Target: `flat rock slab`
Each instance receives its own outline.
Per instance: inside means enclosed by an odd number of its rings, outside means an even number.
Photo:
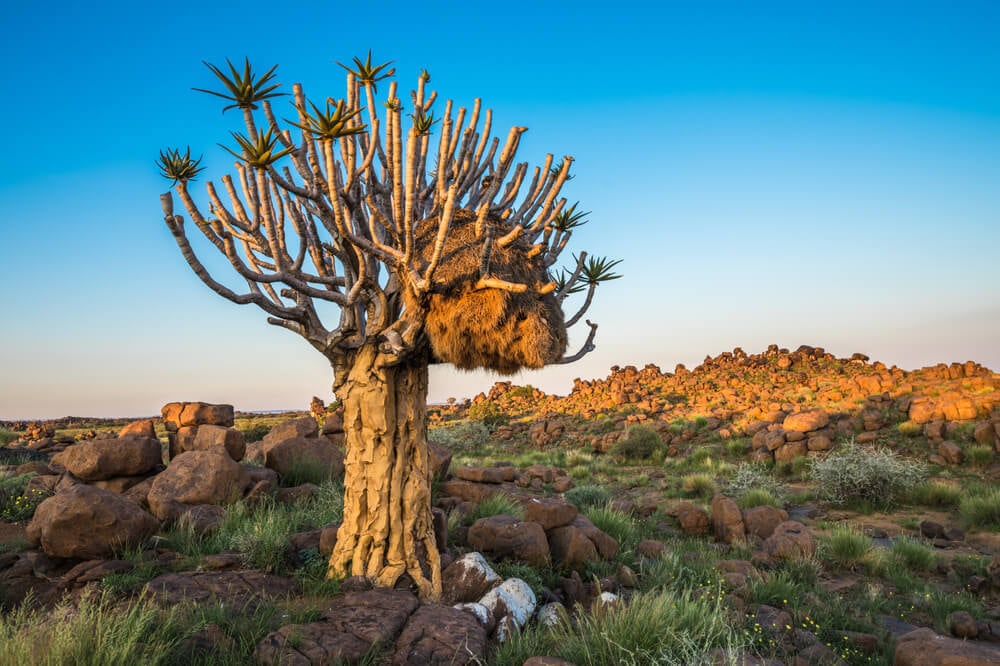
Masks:
[[[395,653],[392,660],[393,666],[463,666],[469,664],[481,664],[486,648],[486,632],[482,625],[472,614],[452,607],[432,604],[423,606],[413,614],[397,640]]]
[[[199,603],[214,601],[233,601],[246,603],[266,598],[274,598],[287,596],[297,591],[297,586],[292,579],[264,573],[259,571],[249,570],[230,572],[190,572],[166,574],[155,578],[147,583],[147,589],[154,599],[165,604],[175,604],[187,601]]]
[[[348,593],[334,600],[321,621],[300,625],[286,625],[266,636],[258,645],[255,652],[256,659],[263,665],[300,666],[340,663],[358,663],[373,647],[392,645],[419,604],[415,596],[408,592],[382,589]]]

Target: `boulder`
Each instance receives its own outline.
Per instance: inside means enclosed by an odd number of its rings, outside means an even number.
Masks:
[[[709,532],[711,525],[709,514],[703,509],[689,502],[683,502],[674,508],[673,512],[682,530],[689,535],[701,535]]]
[[[480,553],[476,552],[470,552],[457,559],[442,571],[443,602],[450,604],[476,601],[492,588],[499,584],[502,580]]]
[[[537,602],[533,591],[523,580],[511,577],[482,597],[478,602],[491,612],[497,621],[496,638],[502,642],[509,637],[510,627],[518,628],[523,627],[536,608]]]
[[[551,529],[548,533],[549,549],[554,563],[566,568],[575,569],[582,569],[586,564],[600,561],[600,557],[594,544],[580,529],[571,525]]]
[[[61,465],[79,479],[89,482],[109,479],[116,477],[137,476],[146,474],[162,463],[161,443],[156,439],[144,437],[126,437],[114,439],[96,439],[72,445],[51,458],[53,463]]]
[[[187,451],[219,448],[224,449],[235,462],[243,459],[246,449],[244,434],[238,430],[215,425],[202,425],[181,427],[177,433],[177,441],[175,455]]]
[[[462,610],[443,605],[431,604],[422,606],[412,615],[396,641],[394,654],[391,662],[392,666],[461,666],[469,664],[483,664],[486,648],[486,633],[482,624],[472,615]]]
[[[509,515],[498,515],[477,520],[469,529],[467,539],[468,545],[473,549],[494,554],[498,557],[508,557],[538,566],[544,566],[549,563],[550,551],[544,530],[538,523],[526,522]]]
[[[710,506],[712,526],[717,539],[726,543],[734,543],[744,538],[745,530],[741,512],[736,502],[722,494],[714,496]]]
[[[525,520],[539,523],[546,531],[569,524],[579,513],[576,506],[563,499],[557,498],[536,498],[531,499],[525,506]]]
[[[920,628],[900,636],[896,642],[893,666],[994,666],[1000,663],[1000,646],[976,641],[959,640],[938,635],[930,628]]]
[[[448,448],[433,441],[429,441],[428,446],[429,464],[431,472],[432,478],[443,479],[447,478],[453,454]]]
[[[770,537],[777,526],[788,519],[788,513],[784,510],[768,505],[763,505],[748,509],[743,512],[743,520],[747,534],[763,539]]]
[[[516,472],[515,468],[510,466],[492,467],[478,467],[469,466],[456,468],[453,473],[456,478],[471,482],[497,484],[514,481],[516,476]]]
[[[274,444],[283,441],[302,437],[307,438],[313,438],[317,437],[319,432],[318,425],[315,419],[310,416],[306,416],[285,421],[272,427],[263,440],[265,448],[270,444]]]
[[[806,441],[789,441],[774,451],[774,458],[777,463],[788,463],[793,461],[798,457],[805,456],[808,450]]]
[[[184,452],[177,456],[165,471],[156,476],[149,490],[147,500],[154,515],[165,521],[175,521],[186,509],[185,505],[230,503],[242,497],[245,489],[250,485],[249,474],[223,450],[210,450]]]
[[[613,559],[618,552],[619,544],[615,539],[598,528],[587,518],[582,515],[577,515],[570,524],[571,525],[581,531],[594,545],[599,555],[605,559]]]
[[[783,422],[782,426],[785,431],[795,431],[803,433],[822,429],[828,425],[829,421],[829,416],[824,410],[809,410],[788,415]]]
[[[939,455],[950,465],[960,465],[964,460],[964,453],[960,446],[953,442],[949,441],[944,441],[939,445],[938,450]]]
[[[107,559],[128,546],[140,544],[157,532],[160,526],[158,521],[134,502],[122,496],[106,490],[81,484],[69,488],[43,501],[37,508],[27,530],[28,542],[41,546],[45,553],[54,557],[88,559]]]
[[[149,581],[145,589],[152,599],[164,605],[175,605],[186,602],[202,603],[216,601],[243,607],[250,602],[262,599],[273,599],[287,597],[293,594],[297,589],[296,583],[290,578],[268,574],[253,570],[242,570],[229,572],[206,572],[200,571],[163,574]]]
[[[156,439],[157,438],[153,421],[149,419],[130,422],[119,431],[118,437],[122,438],[132,436]]]
[[[779,524],[774,530],[771,536],[764,541],[763,550],[772,557],[779,560],[793,559],[812,556],[816,549],[816,543],[808,528],[800,522],[794,521],[786,521]]]
[[[344,453],[325,437],[308,438],[299,436],[289,439],[275,440],[264,443],[264,464],[284,478],[298,476],[297,472],[305,466],[314,467],[316,471],[326,473],[333,479],[340,478],[344,475]]]
[[[166,429],[171,432],[175,432],[182,426],[214,425],[232,427],[234,423],[234,411],[232,405],[214,404],[198,402],[175,402],[166,404],[161,410],[161,415]]]

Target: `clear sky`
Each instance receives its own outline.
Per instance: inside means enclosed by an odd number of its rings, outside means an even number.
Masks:
[[[373,50],[376,61],[394,60],[404,91],[426,67],[439,94],[466,106],[478,95],[494,110],[498,132],[514,124],[529,126],[520,157],[536,162],[547,152],[574,155],[576,176],[564,193],[592,213],[573,248],[623,259],[624,278],[602,287],[591,317],[599,323],[598,349],[581,362],[512,378],[563,395],[574,377],[603,377],[613,364],[689,365],[739,346],[752,354],[771,344],[821,346],[840,356],[859,351],[907,369],[938,362],[975,360],[1000,371],[1000,5],[994,2],[524,2],[239,2],[9,2],[0,16],[4,90],[0,113],[6,159],[0,162],[0,419],[93,415],[150,415],[174,399],[225,402],[244,410],[305,408],[313,394],[331,400],[327,361],[294,334],[270,326],[253,306],[238,307],[208,291],[188,269],[163,222],[157,195],[168,187],[152,164],[161,148],[190,145],[216,180],[233,162],[217,145],[241,119],[193,88],[216,85],[202,63],[249,57],[260,70],[278,63],[278,81],[303,83],[313,97],[342,96],[343,71],[333,63]],[[430,399],[471,396],[493,384],[493,376],[433,368]]]

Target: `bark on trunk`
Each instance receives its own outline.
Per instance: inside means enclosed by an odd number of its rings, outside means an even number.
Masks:
[[[362,575],[372,579],[377,586],[392,587],[405,572],[414,580],[422,599],[439,599],[441,592],[440,561],[434,534],[430,492],[431,479],[426,434],[426,400],[428,365],[422,354],[408,363],[380,368],[380,355],[373,346],[364,346],[353,360],[344,389],[344,426],[346,443],[344,517],[329,564],[328,576]]]

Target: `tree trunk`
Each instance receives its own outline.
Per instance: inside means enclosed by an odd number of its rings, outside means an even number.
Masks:
[[[431,475],[426,436],[426,401],[428,366],[426,355],[421,354],[399,365],[382,367],[377,349],[372,345],[364,345],[353,360],[343,390],[345,440],[346,444],[344,517],[329,564],[328,576],[337,578],[353,575],[364,575],[383,587],[392,587],[405,572],[412,578],[422,599],[439,599],[441,592],[440,559],[435,539],[430,492]]]

